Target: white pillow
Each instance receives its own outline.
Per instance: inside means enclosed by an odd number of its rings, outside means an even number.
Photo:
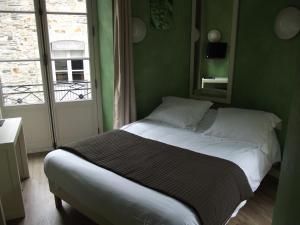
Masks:
[[[147,118],[151,120],[158,121],[166,123],[175,127],[184,128],[190,128],[195,130],[197,125],[203,117],[204,115],[213,104],[212,102],[191,99],[187,99],[175,97],[163,97],[163,103],[156,108]]]
[[[260,147],[264,153],[269,154],[270,148],[270,133],[281,121],[277,116],[271,113],[266,112],[262,111],[252,110],[233,108],[219,108],[218,111],[217,117],[214,123],[211,128],[204,132],[205,135],[214,136],[224,138],[228,138],[240,141],[248,142],[253,143]]]

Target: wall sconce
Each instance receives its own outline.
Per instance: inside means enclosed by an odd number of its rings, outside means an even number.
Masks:
[[[299,33],[300,29],[300,11],[298,8],[294,7],[289,7],[280,11],[276,19],[275,24],[275,32],[279,39],[287,40],[290,39],[294,37]]]
[[[141,19],[137,17],[133,17],[132,20],[132,35],[133,43],[138,43],[142,41],[146,37],[147,29],[145,22]]]
[[[221,38],[221,34],[219,30],[214,29],[209,31],[207,36],[210,43],[211,42],[213,43],[220,42]]]

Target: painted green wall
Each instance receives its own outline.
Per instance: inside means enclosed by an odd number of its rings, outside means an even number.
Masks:
[[[200,67],[202,75],[207,75],[219,77],[228,77],[229,71],[229,55],[231,38],[231,34],[233,6],[233,0],[205,0],[203,3],[203,13],[202,17],[203,21],[201,31],[202,29],[202,38],[201,43],[203,47],[201,55],[201,65]],[[206,59],[206,47],[208,43],[207,34],[211,29],[216,29],[220,31],[222,36],[221,42],[225,42],[229,44],[227,53],[226,58],[222,59]]]
[[[299,165],[300,157],[300,141],[299,137],[300,133],[300,83],[298,80],[297,90],[294,96],[291,113],[289,119],[288,134],[284,154],[281,172],[276,205],[273,216],[273,225],[282,225],[289,224],[293,225],[300,224],[299,208],[300,196],[300,163]],[[298,75],[300,81],[300,72]]]
[[[264,1],[258,0],[240,0],[240,6],[239,29],[238,33],[236,59],[233,92],[233,105],[241,107],[259,109],[273,112],[283,119],[283,129],[280,133],[280,137],[282,144],[285,137],[287,124],[291,102],[294,80],[300,73],[299,61],[300,57],[300,35],[293,39],[286,41],[278,39],[275,35],[274,30],[274,23],[276,16],[280,10],[290,5],[296,5],[300,6],[299,0],[268,0]]]
[[[150,27],[150,21],[149,0],[132,0],[132,12],[134,16],[142,18],[147,23],[147,36],[141,43],[135,44],[133,50],[135,77],[136,97],[138,118],[142,118],[146,116],[161,102],[161,98],[167,95],[188,96],[189,90],[189,77],[190,39],[191,17],[191,0],[173,0],[174,4],[174,24],[172,29],[167,31],[156,30]]]
[[[274,21],[278,12],[283,8],[292,5],[300,6],[299,0],[268,0],[264,1],[258,0],[241,0],[237,42],[235,73],[232,102],[234,106],[260,109],[274,112],[283,119],[283,130],[279,133],[282,141],[285,136],[290,105],[293,80],[300,69],[296,66],[300,57],[300,35],[292,40],[287,41],[279,40],[274,33]],[[138,118],[142,118],[150,113],[161,101],[161,97],[167,95],[188,96],[189,83],[190,34],[191,12],[191,0],[186,1],[174,0],[174,25],[172,29],[167,31],[156,30],[150,27],[149,0],[132,0],[132,15],[142,18],[147,24],[147,36],[141,43],[135,44],[133,50]],[[100,39],[101,70],[103,105],[103,118],[105,130],[112,128],[113,112],[113,41],[112,18],[112,0],[98,0]]]
[[[114,90],[113,92],[114,84],[114,68],[113,45],[113,25],[112,4],[112,0],[98,0],[97,4],[98,6],[98,21],[99,31],[100,53],[100,68],[101,80],[102,102],[103,126],[103,131],[111,130],[113,126],[113,102]]]

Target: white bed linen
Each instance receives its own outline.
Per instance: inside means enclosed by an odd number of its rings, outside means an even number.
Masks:
[[[61,150],[57,150],[48,154],[45,160],[45,171],[48,178],[59,186],[64,188],[70,196],[76,199],[79,196],[85,196],[80,199],[81,203],[94,210],[101,215],[112,224],[133,225],[201,225],[192,210],[177,200],[128,180],[107,170],[101,168],[90,163],[71,153]],[[272,163],[264,153],[249,143],[245,143],[218,138],[204,136],[203,134],[182,129],[170,127],[148,120],[142,120],[126,126],[122,128],[127,131],[143,137],[159,141],[194,151],[218,157],[232,161],[241,167],[246,175],[253,191],[255,191],[264,177],[271,167]],[[245,201],[238,208],[233,215],[234,216]]]

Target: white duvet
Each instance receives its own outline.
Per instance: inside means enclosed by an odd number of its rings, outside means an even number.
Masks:
[[[45,172],[49,179],[68,193],[70,197],[75,198],[91,211],[101,216],[113,225],[201,225],[192,210],[177,200],[135,183],[106,170],[92,164],[68,152],[61,150],[57,150],[48,154],[45,160]],[[257,189],[260,183],[271,167],[273,162],[278,161],[273,155],[279,155],[273,152],[278,150],[278,142],[274,138],[274,149],[270,149],[270,154],[266,155],[256,145],[225,139],[205,136],[200,132],[193,132],[188,130],[169,127],[159,123],[148,120],[142,120],[126,126],[122,128],[126,131],[147,138],[188,149],[197,152],[226,159],[238,165],[245,173],[253,192]],[[238,210],[246,202],[243,202],[232,215],[235,216]]]

